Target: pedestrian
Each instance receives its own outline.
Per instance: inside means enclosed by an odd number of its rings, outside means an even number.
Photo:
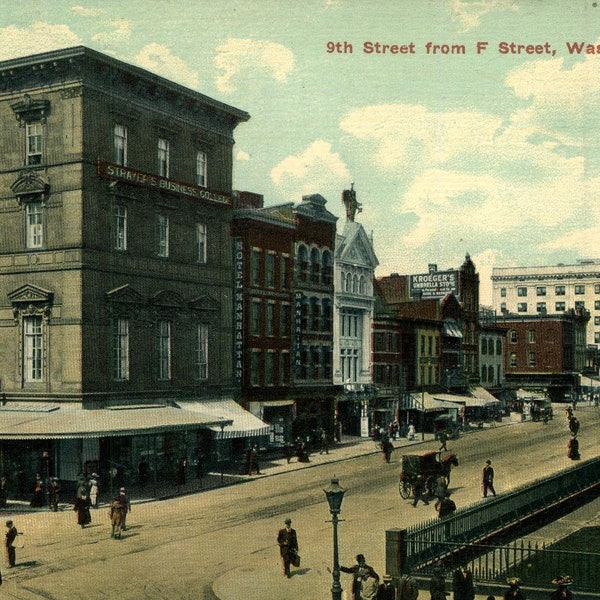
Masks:
[[[14,525],[12,520],[6,521],[6,526],[7,530],[5,536],[5,545],[7,552],[8,565],[10,569],[15,566],[16,562],[16,552],[14,544],[18,533],[17,529]]]
[[[398,586],[398,593],[397,600],[416,600],[419,594],[419,591],[413,578],[405,574],[400,578]],[[377,600],[387,600],[388,597],[392,600],[396,600],[392,594]],[[384,576],[384,583],[385,581],[385,577],[391,577],[388,575]]]
[[[412,489],[414,498],[412,506],[415,507],[420,499],[424,503],[422,504],[428,505],[429,503],[424,495],[425,487],[425,482],[423,477],[420,473],[416,478],[413,484]]]
[[[361,593],[360,600],[378,600],[379,579],[378,579],[367,573],[362,582],[361,587]]]
[[[346,567],[340,566],[340,571],[346,573],[350,573],[353,575],[352,588],[352,600],[361,600],[361,594],[362,582],[369,576],[379,581],[379,576],[372,567],[367,564],[363,554],[358,554],[355,559],[357,563],[351,567]]]
[[[517,577],[510,577],[506,580],[510,588],[504,592],[503,600],[526,600],[524,595],[520,588],[521,580]]]
[[[567,445],[568,449],[567,453],[567,457],[573,460],[578,460],[581,458],[579,450],[579,443],[575,435],[568,440]]]
[[[384,461],[389,464],[391,460],[391,456],[394,449],[393,445],[389,438],[386,437],[381,444],[383,456]]]
[[[186,462],[184,459],[180,459],[176,465],[175,474],[175,480],[177,488],[177,493],[179,493],[181,487],[185,486],[186,482]]]
[[[449,497],[449,494],[437,504],[436,509],[438,513],[438,518],[443,518],[454,513],[456,510],[456,505],[454,501]]]
[[[392,578],[390,574],[385,574],[380,585],[378,589],[377,600],[397,600],[396,593],[396,589],[392,582]],[[402,596],[398,596],[398,600],[400,600]]]
[[[201,480],[203,478],[204,474],[204,465],[205,457],[202,451],[198,450],[196,457],[196,478]]]
[[[37,508],[44,506],[44,485],[40,475],[36,473],[36,480],[34,486],[33,495],[30,502],[30,506]]]
[[[50,481],[49,488],[49,507],[51,511],[56,512],[58,511],[59,495],[60,489],[60,485],[59,481],[57,477],[52,477]]]
[[[277,540],[280,550],[280,554],[283,566],[283,575],[288,578],[292,577],[290,568],[293,562],[295,562],[298,551],[298,543],[296,530],[291,527],[292,522],[290,518],[286,518],[285,523],[285,527],[279,530]]]
[[[580,423],[576,416],[571,416],[569,419],[569,429],[572,435],[575,436],[578,434],[580,427]]]
[[[125,487],[121,487],[119,491],[119,496],[122,507],[122,521],[121,528],[124,532],[126,529],[126,522],[128,513],[131,512],[131,503]]]
[[[443,570],[440,566],[435,566],[433,572],[432,579],[431,577],[429,586],[430,594],[430,600],[446,600],[446,584],[444,575]]]
[[[482,496],[485,498],[488,494],[490,491],[495,498],[496,494],[494,487],[494,470],[491,464],[491,460],[488,459],[483,469],[482,474]]]
[[[559,576],[552,580],[552,584],[557,586],[556,590],[552,592],[550,596],[550,600],[573,600],[573,594],[569,588],[572,584],[572,578],[569,576]]]
[[[90,506],[95,509],[99,508],[98,507],[99,486],[98,479],[99,478],[98,474],[93,472],[88,483],[89,487],[89,494]]]
[[[110,506],[109,515],[111,523],[111,538],[120,539],[123,529],[124,531],[125,513],[125,508],[122,494],[118,493],[112,500]]]
[[[0,508],[7,508],[8,492],[8,478],[6,472],[0,480]]]
[[[250,453],[249,468],[249,475],[252,475],[254,473],[261,474],[260,470],[258,453],[258,449],[255,444],[251,449]]]
[[[437,476],[433,482],[432,490],[433,494],[436,498],[435,508],[437,509],[439,504],[447,497],[448,493],[448,486],[446,482],[446,478],[441,474]]]
[[[441,450],[447,451],[447,447],[448,435],[445,429],[441,431],[440,431],[439,435],[440,447],[438,451],[443,451]]]
[[[464,564],[454,571],[453,578],[453,600],[474,600],[475,596],[475,590],[471,570],[470,572]]]
[[[86,494],[76,498],[74,504],[73,510],[77,512],[77,522],[79,526],[83,529],[85,525],[91,523],[91,517],[89,509],[90,503],[89,498]]]
[[[416,431],[415,427],[413,423],[410,423],[410,424],[407,431],[407,440],[410,441],[414,441],[416,435]]]
[[[324,428],[321,428],[320,433],[320,444],[321,442],[320,450],[320,454],[329,454],[329,436]]]
[[[287,464],[289,464],[294,454],[293,446],[290,442],[286,442],[284,445],[283,451]]]

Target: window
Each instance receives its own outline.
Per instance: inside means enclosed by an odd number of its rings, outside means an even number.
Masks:
[[[600,344],[600,332],[595,332],[594,335],[594,341],[596,344]]]
[[[207,227],[205,223],[197,223],[196,229],[197,245],[197,262],[204,264],[207,262]]]
[[[499,356],[503,355],[502,354],[502,341],[499,339],[497,339],[496,342],[496,354]]]
[[[527,312],[527,303],[518,303],[517,306],[517,312]]]
[[[207,157],[205,152],[198,151],[196,157],[196,183],[198,186],[205,187],[207,186]]]
[[[536,305],[536,310],[539,314],[540,313],[546,314],[547,310],[546,302],[538,302]]]
[[[506,297],[507,293],[507,292],[506,288],[500,288],[500,297]]]
[[[208,334],[208,324],[199,324],[197,328],[197,371],[199,380],[208,380],[208,343],[209,339]]]
[[[279,337],[286,337],[290,335],[291,319],[290,321],[291,313],[291,305],[287,303],[280,304],[280,324]]]
[[[127,208],[119,205],[114,207],[113,217],[114,225],[114,233],[115,237],[114,242],[114,246],[116,250],[123,251],[127,250]]]
[[[113,140],[114,152],[114,159],[117,165],[127,166],[127,128],[117,123],[114,128],[114,136]]]
[[[594,293],[596,294],[600,294],[600,284],[595,284],[594,287]]]
[[[577,295],[584,295],[585,293],[585,285],[584,285],[579,284],[574,286],[574,293]]]
[[[507,312],[507,306],[506,302],[502,302],[500,306],[501,312],[503,313]]]
[[[600,316],[595,316],[594,319],[594,325],[596,326],[600,325]]]
[[[531,343],[535,343],[536,341],[536,331],[534,330],[529,330],[528,333],[528,342]]]
[[[275,288],[275,259],[276,257],[274,252],[267,252],[265,259],[266,260],[265,267],[265,282],[267,287],[271,288]]]
[[[258,286],[260,282],[260,263],[261,253],[259,249],[253,248],[251,252],[250,277],[250,283],[254,286]]]
[[[280,289],[286,289],[288,286],[288,273],[289,259],[289,255],[285,254],[280,255],[279,268],[279,278],[280,276],[279,285]]]
[[[566,309],[566,303],[561,301],[555,303],[555,311],[558,312],[564,312]]]
[[[253,386],[258,386],[260,381],[260,351],[254,349],[251,351],[250,372],[250,384]]]
[[[535,352],[531,351],[533,352],[528,352],[528,366],[531,367],[535,367],[536,365],[536,356]]]
[[[172,325],[170,321],[159,321],[157,329],[158,341],[158,380],[171,380],[171,345]]]
[[[487,354],[487,348],[488,348],[487,344],[487,340],[484,338],[482,338],[481,341],[481,354],[483,355]]]
[[[43,208],[41,202],[31,202],[26,205],[26,247],[29,249],[37,249],[43,247]]]
[[[43,339],[42,334],[42,316],[24,316],[23,321],[24,353],[23,352],[24,363],[23,368],[24,382],[38,382],[42,381],[42,373],[43,360],[42,343]]]
[[[555,286],[555,295],[560,296],[566,295],[565,294],[565,286],[561,285],[557,285],[559,286]]]
[[[511,353],[510,356],[510,366],[512,367],[516,367],[517,365],[517,357],[516,353]]]
[[[261,304],[260,300],[252,300],[251,306],[250,323],[250,333],[253,335],[258,335],[260,332],[260,324]]]
[[[333,280],[332,258],[332,254],[328,250],[324,250],[322,257],[322,279],[323,283],[330,286]]]
[[[129,378],[129,320],[125,318],[117,318],[113,324],[113,379],[117,381],[127,381]]]
[[[26,137],[27,139],[26,144],[26,165],[38,165],[42,163],[43,127],[41,123],[31,123],[26,125]]]
[[[544,286],[539,286],[537,287],[536,288],[536,295],[539,296],[546,296],[546,287]]]
[[[575,301],[575,309],[584,309],[585,307],[585,301]]]
[[[268,350],[265,355],[265,369],[264,386],[273,386],[275,383],[275,361],[276,355],[274,350]]]
[[[600,310],[600,301],[597,301],[597,299],[594,303],[594,309],[596,310]]]
[[[157,156],[158,160],[158,175],[164,177],[169,177],[170,159],[170,144],[168,140],[162,138],[158,140]]]
[[[520,297],[526,297],[527,295],[527,287],[518,287],[517,290],[517,295]]]
[[[267,336],[275,336],[275,302],[268,301],[265,307],[265,332]]]
[[[163,215],[157,215],[157,231],[158,243],[157,252],[158,256],[163,257],[169,257],[169,220],[167,216]]]
[[[515,330],[511,330],[509,333],[509,341],[512,343],[517,343],[518,338],[517,333]]]

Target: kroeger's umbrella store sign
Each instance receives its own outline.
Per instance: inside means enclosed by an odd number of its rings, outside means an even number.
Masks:
[[[430,271],[429,273],[418,275],[410,275],[410,281],[411,293],[413,296],[416,291],[421,292],[423,298],[431,298],[442,297],[451,292],[457,293],[458,275],[458,271]]]
[[[123,181],[135,185],[148,188],[157,189],[196,199],[204,200],[221,204],[231,204],[231,197],[224,193],[212,191],[203,187],[182,183],[152,174],[143,172],[130,168],[99,160],[98,163],[98,176],[102,178],[109,179],[115,181]]]

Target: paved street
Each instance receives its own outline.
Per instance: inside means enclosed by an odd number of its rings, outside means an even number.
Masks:
[[[331,529],[328,509],[322,489],[335,474],[347,492],[342,508],[340,531],[340,561],[349,566],[357,552],[362,552],[381,575],[384,570],[384,530],[404,526],[434,517],[433,506],[415,508],[398,496],[397,485],[400,454],[438,449],[433,440],[394,452],[392,464],[386,465],[370,440],[334,449],[330,455],[315,455],[310,465],[286,464],[283,460],[264,466],[264,474],[245,483],[163,501],[135,503],[129,519],[130,528],[122,540],[111,540],[106,507],[93,512],[93,525],[83,530],[77,526],[74,511],[23,513],[4,511],[24,533],[25,549],[18,550],[17,567],[10,571],[4,568],[3,598],[69,599],[89,592],[89,581],[99,581],[93,594],[100,598],[156,599],[173,598],[218,598],[222,600],[316,600],[330,597]],[[566,457],[567,425],[560,411],[551,423],[519,423],[473,432],[449,444],[449,449],[457,452],[461,464],[453,471],[451,486],[458,507],[479,501],[479,474],[485,458],[491,458],[496,469],[498,494],[572,464]],[[298,532],[303,565],[290,580],[282,578],[274,535],[288,515]],[[600,411],[585,407],[577,410],[582,424],[580,439],[583,460],[600,452],[597,430]],[[348,588],[349,576],[342,576],[342,587]],[[339,462],[330,460],[355,457]]]

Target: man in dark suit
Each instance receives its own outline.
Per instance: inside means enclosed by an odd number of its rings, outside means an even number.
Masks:
[[[356,564],[351,567],[346,567],[340,566],[340,572],[353,573],[352,594],[353,600],[360,600],[361,596],[361,589],[363,580],[367,578],[367,576],[379,580],[379,576],[372,567],[366,564],[365,558],[363,554],[358,554],[356,557]]]
[[[287,518],[285,521],[285,527],[279,530],[277,538],[277,542],[280,548],[280,554],[282,558],[284,572],[284,576],[291,577],[290,567],[295,554],[298,552],[298,544],[296,531],[291,526],[291,519]]]
[[[461,566],[455,570],[453,577],[453,596],[454,600],[474,600],[475,596],[475,591],[471,572],[465,566]]]

